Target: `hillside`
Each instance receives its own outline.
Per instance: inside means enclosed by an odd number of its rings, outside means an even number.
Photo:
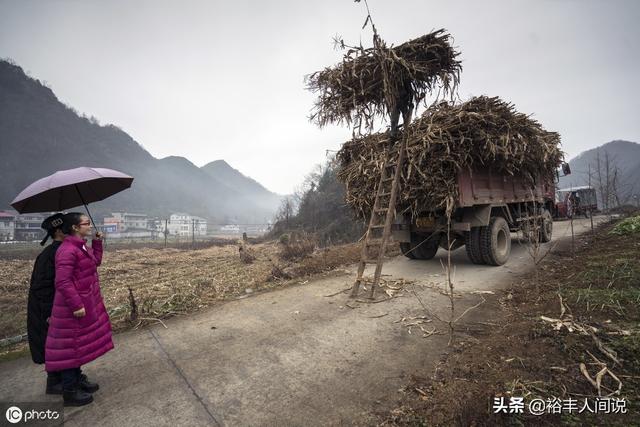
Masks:
[[[127,173],[135,177],[132,188],[104,201],[92,205],[97,218],[106,215],[113,210],[144,212],[153,215],[165,216],[174,211],[184,211],[216,221],[265,222],[273,217],[281,198],[229,166],[225,168],[215,167],[199,168],[185,158],[175,157],[156,159],[126,133],[114,125],[99,125],[96,120],[79,116],[76,111],[60,102],[52,91],[37,80],[27,76],[20,67],[6,61],[0,61],[0,168],[3,180],[0,189],[0,209],[7,208],[11,200],[27,185],[37,179],[59,170],[83,166],[108,167]]]
[[[572,171],[571,175],[561,178],[559,184],[560,188],[575,186],[587,185],[589,181],[589,165],[591,165],[592,179],[592,185],[596,186],[595,181],[597,157],[599,152],[602,168],[604,174],[604,161],[605,151],[609,155],[612,165],[616,165],[620,172],[620,182],[622,186],[621,192],[627,196],[636,195],[640,195],[640,144],[633,142],[621,140],[615,140],[590,150],[584,152],[569,161]]]
[[[225,160],[217,160],[204,165],[200,169],[213,178],[223,182],[235,190],[245,194],[251,194],[253,203],[264,209],[271,211],[275,211],[280,203],[282,196],[270,191],[253,179],[244,175],[239,171],[233,168]]]

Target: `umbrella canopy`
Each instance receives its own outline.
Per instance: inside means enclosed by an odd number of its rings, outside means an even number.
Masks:
[[[59,171],[51,175],[38,180],[27,187],[11,202],[11,206],[20,213],[27,213],[57,211],[62,211],[72,207],[83,205],[93,202],[99,201],[130,187],[134,178],[121,172],[104,168],[78,167],[80,168]]]

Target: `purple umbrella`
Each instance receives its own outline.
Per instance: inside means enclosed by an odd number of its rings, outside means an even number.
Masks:
[[[87,207],[87,203],[99,201],[130,187],[134,178],[128,175],[111,169],[101,168],[80,167],[78,168],[59,171],[51,175],[38,180],[27,187],[11,202],[11,206],[20,213],[26,213],[60,211],[83,204],[91,220],[95,224]]]

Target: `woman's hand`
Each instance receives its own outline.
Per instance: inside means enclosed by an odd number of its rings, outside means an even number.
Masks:
[[[95,236],[96,239],[101,240],[103,239],[103,233],[99,231],[96,231]]]
[[[76,317],[84,317],[86,314],[85,308],[84,307],[78,310],[73,312],[73,315]]]

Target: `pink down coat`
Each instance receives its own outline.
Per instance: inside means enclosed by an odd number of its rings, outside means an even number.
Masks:
[[[45,347],[45,371],[55,371],[78,367],[94,360],[114,348],[110,320],[101,295],[97,268],[101,263],[103,250],[101,240],[92,240],[92,247],[87,247],[84,239],[74,236],[66,236],[55,255],[55,294]],[[86,312],[85,316],[78,318],[72,314],[84,306]]]

